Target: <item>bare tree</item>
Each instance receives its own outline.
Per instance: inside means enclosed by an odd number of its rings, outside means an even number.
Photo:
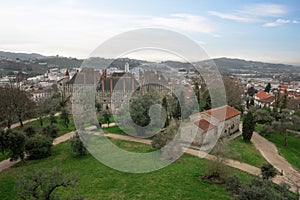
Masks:
[[[0,88],[0,97],[1,101],[0,106],[0,112],[1,110],[0,118],[2,121],[6,121],[7,128],[11,128],[12,123],[16,118],[19,121],[21,126],[23,126],[23,118],[26,113],[29,113],[30,109],[33,105],[33,103],[28,93],[16,87],[11,84],[7,84],[6,86]]]
[[[223,77],[223,81],[226,93],[227,104],[231,106],[238,106],[242,104],[242,99],[243,89],[239,83],[239,81],[237,78],[229,76],[230,75],[224,75]]]

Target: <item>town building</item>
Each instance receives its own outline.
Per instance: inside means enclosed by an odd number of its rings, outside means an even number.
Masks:
[[[190,116],[190,122],[184,125],[182,134],[182,138],[183,142],[188,141],[190,136],[191,138],[192,132],[196,134],[194,140],[192,144],[197,146],[206,145],[205,142],[207,137],[212,137],[218,138],[218,134],[220,134],[220,137],[225,137],[233,134],[239,130],[240,118],[241,112],[227,105],[215,108],[194,114]]]

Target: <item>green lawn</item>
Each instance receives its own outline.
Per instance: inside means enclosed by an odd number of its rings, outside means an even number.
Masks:
[[[58,136],[60,136],[64,134],[75,130],[76,129],[75,126],[72,115],[69,116],[70,123],[68,127],[64,126],[59,116],[56,117],[57,121],[58,122],[54,125],[58,128]],[[25,127],[33,126],[36,130],[40,130],[45,127],[49,125],[50,125],[49,117],[47,117],[43,119],[43,127],[41,127],[39,120],[37,120],[30,122],[26,124],[24,124],[23,128],[21,127],[17,127],[16,130],[21,130],[27,128]]]
[[[264,125],[260,124],[257,123],[255,127],[255,131],[259,132],[262,131],[263,127],[263,126]]]
[[[234,159],[257,167],[260,167],[267,162],[259,152],[260,151],[256,150],[252,143],[245,143],[242,138],[242,136],[240,136],[230,141],[228,146],[230,151],[229,150],[228,158]]]
[[[0,197],[4,200],[10,200],[17,199],[17,186],[15,183],[18,178],[18,174],[23,173],[31,172],[38,169],[49,170],[56,167],[67,173],[76,173],[80,179],[75,190],[61,188],[57,192],[63,197],[80,195],[87,199],[174,199],[223,199],[221,200],[231,199],[229,195],[225,190],[224,185],[213,184],[209,182],[200,180],[199,177],[205,174],[206,160],[188,155],[184,155],[180,161],[173,163],[167,167],[160,170],[149,173],[141,174],[135,174],[120,172],[112,169],[100,163],[96,159],[89,155],[81,157],[74,157],[71,151],[69,141],[54,147],[52,156],[48,158],[35,161],[29,161],[25,163],[21,163],[0,173]],[[133,142],[117,141],[112,141],[124,149],[144,152],[151,151],[152,147],[142,144],[138,144]],[[244,181],[249,181],[252,176],[232,168],[231,173],[237,174]]]
[[[1,151],[0,154],[0,162],[4,160],[9,158],[9,156],[8,152],[4,152],[4,155]]]
[[[286,148],[284,145],[284,135],[282,134],[275,134],[267,136],[262,135],[270,141],[274,143],[277,147],[279,151],[279,154],[283,156],[287,161],[299,169],[300,169],[300,136],[295,134],[289,133],[288,141],[288,145]]]
[[[106,133],[123,134],[122,135],[126,134],[124,131],[119,128],[119,126],[114,126],[112,127],[103,128],[103,131]]]
[[[98,116],[98,121],[102,124],[106,124],[106,121],[105,121],[103,116],[101,115]],[[109,118],[110,123],[116,122],[115,121],[114,117],[112,114]]]

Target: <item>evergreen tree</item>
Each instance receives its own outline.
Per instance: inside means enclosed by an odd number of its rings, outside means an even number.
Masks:
[[[254,106],[255,104],[253,97],[250,101],[250,106]]]
[[[169,124],[169,120],[168,109],[167,100],[165,96],[162,101],[162,106],[165,110],[166,112],[166,119],[164,127],[167,127]]]
[[[199,85],[197,81],[195,81],[194,84],[194,92],[196,96],[197,101],[200,107],[200,94]]]
[[[244,141],[246,142],[250,142],[251,138],[252,138],[253,132],[255,128],[255,120],[253,115],[252,112],[248,112],[246,115],[244,120],[243,123],[242,133]]]
[[[110,119],[110,113],[108,111],[104,111],[103,114],[104,121],[108,124],[109,127]]]
[[[206,90],[203,95],[203,98],[205,102],[205,104],[203,108],[204,110],[208,110],[211,109],[211,98],[208,90]]]
[[[51,112],[49,118],[50,124],[53,125],[54,123],[58,123],[57,122],[56,118],[53,112]]]
[[[180,103],[181,102],[177,101],[175,112],[173,113],[173,117],[178,120],[180,119],[181,115],[181,108]]]
[[[67,128],[70,122],[69,119],[69,115],[66,109],[63,109],[61,115],[61,119],[63,123]]]
[[[271,84],[269,82],[266,86],[264,91],[268,93],[270,92],[271,88]]]
[[[283,110],[281,109],[286,109],[287,105],[287,97],[288,95],[286,90],[284,94],[281,98],[281,105],[280,109]]]
[[[87,151],[83,143],[80,138],[78,133],[76,131],[76,135],[72,137],[70,141],[72,150],[77,156],[81,156],[85,155]]]

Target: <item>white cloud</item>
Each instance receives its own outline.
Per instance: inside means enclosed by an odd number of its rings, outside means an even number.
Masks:
[[[290,23],[290,20],[278,19],[276,21],[272,22],[265,23],[263,26],[266,27],[273,27],[280,26],[281,25]]]
[[[150,17],[148,20],[149,25],[154,26],[161,26],[179,30],[194,32],[201,33],[209,33],[214,32],[215,28],[212,24],[207,18],[200,16],[196,15],[184,14],[171,14],[170,16],[166,17]]]
[[[260,20],[258,18],[246,16],[241,16],[243,15],[237,14],[223,13],[215,11],[209,11],[209,14],[223,19],[228,19],[241,22],[259,22]]]
[[[300,23],[298,20],[292,20],[294,21],[291,23],[296,24]]]
[[[274,17],[278,17],[283,16],[288,13],[288,9],[283,5],[277,4],[270,4],[263,3],[259,4],[255,4],[249,5],[233,11],[229,13],[224,12],[210,11],[209,10],[209,14],[223,19],[227,19],[240,22],[252,23],[255,22],[264,22],[265,18]]]
[[[166,15],[162,17],[147,15],[142,15],[118,12],[101,11],[92,9],[77,7],[70,8],[70,6],[62,5],[36,5],[28,4],[15,7],[12,5],[0,6],[0,23],[2,24],[0,28],[0,49],[4,49],[10,51],[19,51],[38,52],[53,55],[58,54],[85,57],[95,48],[104,41],[117,34],[137,28],[165,28],[184,33],[190,32],[195,33],[205,33],[211,35],[215,29],[214,25],[206,18],[202,16],[186,14],[176,14]]]
[[[245,14],[247,14],[253,16],[262,16],[275,17],[282,16],[288,13],[288,10],[285,5],[266,3],[258,3],[260,4],[255,4],[246,6],[237,12],[239,12]]]

